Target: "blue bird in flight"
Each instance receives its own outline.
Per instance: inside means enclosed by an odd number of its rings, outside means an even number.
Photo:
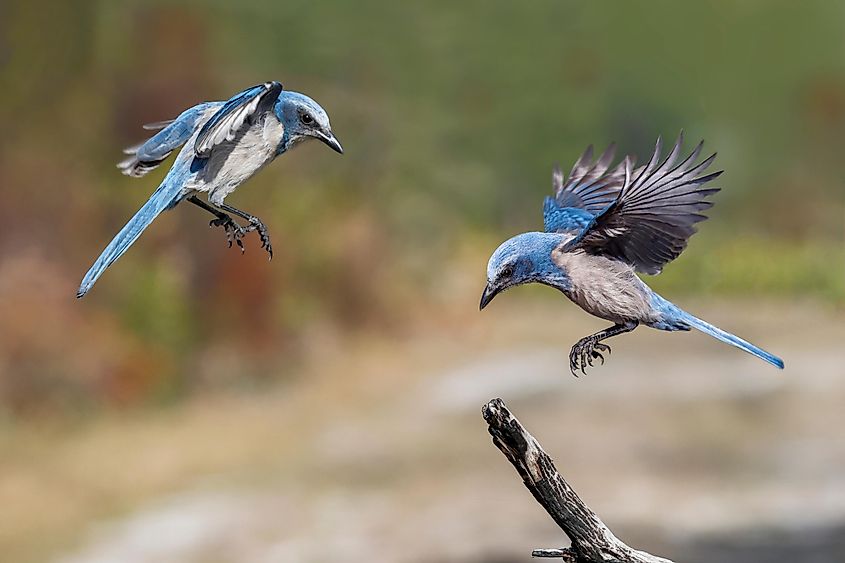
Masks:
[[[143,143],[125,150],[128,157],[117,165],[124,175],[141,177],[158,166],[178,147],[183,146],[163,181],[149,199],[110,242],[85,275],[76,296],[83,297],[107,268],[121,257],[158,215],[185,200],[215,215],[209,225],[224,228],[230,248],[235,243],[244,251],[242,239],[248,232],[257,231],[263,247],[272,259],[272,248],[267,228],[259,218],[224,203],[225,198],[262,168],[303,140],[310,138],[318,139],[339,153],[343,153],[342,146],[332,132],[328,116],[322,107],[309,97],[299,93],[284,90],[281,83],[272,81],[246,89],[226,101],[206,102],[187,109],[175,119],[146,125],[144,129],[160,131]],[[230,215],[234,215],[246,221],[246,226],[238,224]],[[197,196],[205,192],[207,202]]]
[[[682,133],[668,156],[661,163],[662,142],[659,138],[654,152],[646,165],[636,169],[630,155],[611,170],[615,149],[613,144],[593,163],[592,145],[587,149],[565,179],[558,167],[553,174],[554,197],[547,197],[544,206],[544,232],[531,232],[518,235],[505,242],[492,254],[487,267],[487,282],[480,301],[481,310],[500,292],[520,284],[541,283],[557,289],[588,313],[614,323],[611,327],[581,339],[572,347],[569,357],[571,373],[585,372],[585,368],[611,351],[604,339],[631,331],[641,324],[663,331],[687,331],[693,328],[756,356],[781,369],[785,366],[781,359],[688,313],[654,292],[636,274],[658,274],[666,264],[679,256],[696,230],[695,224],[707,218],[702,213],[713,205],[707,198],[720,190],[705,185],[720,175],[722,171],[705,174],[716,154],[696,164],[704,142],[678,164],[683,138]]]

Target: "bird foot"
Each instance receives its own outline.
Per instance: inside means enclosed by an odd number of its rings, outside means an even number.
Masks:
[[[259,219],[253,216],[249,219],[250,225],[245,228],[246,232],[257,231],[261,241],[261,246],[268,252],[270,261],[273,256],[273,251],[268,230],[265,224]]]
[[[593,367],[593,360],[600,359],[603,366],[605,360],[602,352],[610,354],[611,350],[610,346],[603,344],[592,336],[588,336],[580,340],[572,347],[569,357],[571,373],[578,378],[578,370],[586,376],[586,366]]]
[[[225,214],[210,221],[209,224],[210,227],[222,227],[226,233],[227,237],[228,247],[231,248],[234,242],[241,250],[243,254],[245,250],[242,240],[249,230],[236,223],[230,216]]]
[[[231,248],[234,242],[241,250],[243,254],[246,251],[242,240],[247,233],[254,231],[258,232],[261,242],[262,248],[266,249],[272,260],[273,253],[268,230],[261,220],[255,217],[251,217],[247,226],[242,226],[237,223],[228,215],[225,214],[209,222],[209,227],[222,227],[226,233],[228,245]]]

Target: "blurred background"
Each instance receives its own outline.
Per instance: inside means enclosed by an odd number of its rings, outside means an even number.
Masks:
[[[264,562],[509,563],[529,560],[531,548],[566,545],[566,539],[530,497],[487,435],[479,407],[500,395],[557,461],[561,472],[620,536],[636,546],[684,561],[845,561],[845,195],[845,5],[831,2],[461,2],[87,1],[38,3],[4,0],[0,4],[0,423],[0,560],[19,562]],[[608,364],[577,380],[567,372],[569,346],[604,326],[547,288],[520,288],[477,312],[488,256],[506,237],[542,227],[541,208],[555,161],[567,169],[589,143],[646,156],[659,133],[671,139],[682,128],[690,147],[702,137],[725,171],[715,207],[685,254],[649,283],[683,307],[784,357],[784,373],[700,334],[669,334],[643,329],[614,341]],[[263,218],[272,232],[276,258],[269,263],[254,234],[246,239],[246,254],[226,248],[223,232],[207,228],[208,214],[186,205],[162,216],[81,302],[74,299],[78,281],[102,248],[156,187],[170,162],[140,180],[119,175],[120,149],[146,138],[140,124],[169,118],[200,101],[222,99],[265,79],[308,94],[324,105],[347,152],[341,157],[318,143],[307,144],[264,170],[228,201]]]

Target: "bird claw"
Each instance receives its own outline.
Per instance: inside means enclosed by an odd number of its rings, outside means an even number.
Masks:
[[[587,337],[578,341],[572,348],[569,355],[570,365],[570,371],[575,377],[579,377],[578,370],[585,376],[587,367],[594,367],[593,361],[597,359],[601,360],[601,364],[604,365],[605,359],[602,352],[610,354],[611,350],[609,346],[598,341],[591,337]]]
[[[226,233],[228,246],[230,249],[235,242],[243,254],[246,251],[242,241],[243,236],[249,231],[237,223],[228,215],[225,215],[209,221],[209,227],[222,227]]]
[[[253,230],[258,232],[261,243],[261,247],[267,251],[269,255],[269,260],[272,260],[273,255],[273,251],[268,230],[265,224],[261,220],[256,217],[252,217],[250,220],[250,224],[246,230],[248,232]]]
[[[248,233],[254,231],[258,232],[261,242],[261,247],[267,250],[272,260],[273,252],[267,227],[256,217],[251,218],[248,226],[244,227],[235,222],[229,215],[224,215],[208,222],[210,227],[222,227],[226,233],[227,237],[228,247],[231,248],[234,242],[244,254],[245,250],[242,238]]]

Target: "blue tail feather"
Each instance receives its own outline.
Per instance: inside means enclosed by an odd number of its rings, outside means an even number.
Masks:
[[[97,280],[108,267],[120,258],[159,214],[175,205],[180,200],[182,183],[173,181],[169,176],[164,181],[148,200],[111,241],[85,275],[77,293],[77,298],[81,298],[88,293]]]
[[[771,364],[780,369],[784,369],[784,363],[782,359],[732,334],[727,332],[685,312],[681,311],[683,321],[690,326],[723,342],[730,344],[747,352]]]

